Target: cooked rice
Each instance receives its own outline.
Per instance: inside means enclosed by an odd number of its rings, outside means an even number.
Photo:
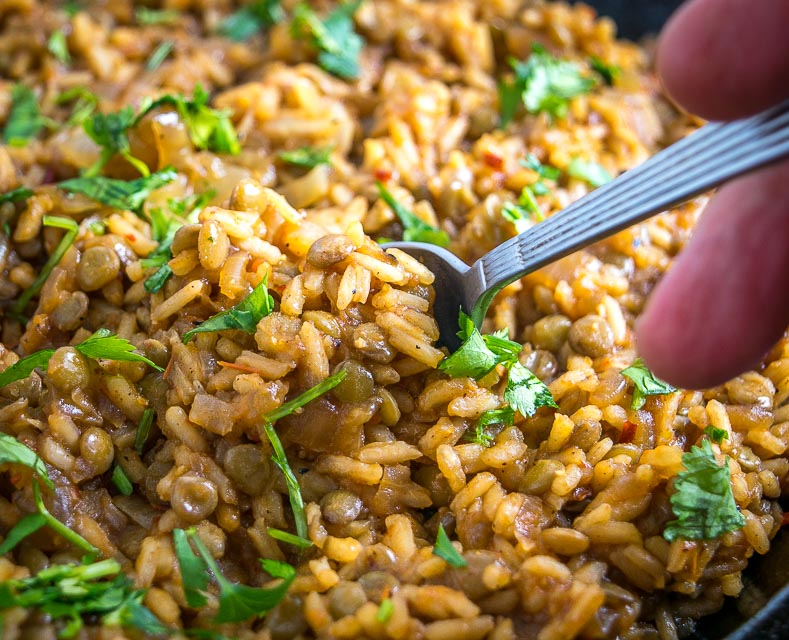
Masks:
[[[90,3],[71,17],[52,1],[22,0],[0,4],[0,119],[7,119],[13,82],[34,87],[45,115],[62,123],[70,111],[55,100],[62,91],[83,85],[98,93],[104,112],[172,91],[190,95],[198,82],[213,94],[212,105],[230,110],[244,147],[237,157],[196,150],[176,114],[165,106],[130,132],[131,151],[153,170],[173,166],[179,178],[151,193],[143,212],[213,189],[209,205],[172,240],[171,279],[153,295],[143,285],[153,271],[140,262],[157,246],[148,220],[60,190],[52,182],[77,175],[96,161],[99,151],[79,126],[53,130],[23,147],[0,146],[0,191],[29,186],[36,192],[23,204],[0,204],[1,369],[42,348],[60,348],[46,370],[0,389],[0,429],[32,447],[44,461],[57,489],[45,498],[51,513],[121,565],[145,595],[144,604],[171,630],[213,628],[234,639],[379,638],[473,639],[677,638],[743,590],[742,574],[752,553],[765,554],[784,520],[780,504],[789,471],[789,341],[785,335],[759,367],[717,388],[650,397],[642,409],[631,410],[631,388],[619,371],[636,359],[632,327],[648,295],[692,231],[704,199],[665,213],[522,279],[496,298],[483,330],[505,329],[524,346],[519,359],[547,384],[559,406],[495,429],[490,448],[467,439],[480,415],[503,404],[498,372],[480,379],[450,378],[434,370],[446,353],[436,347],[434,274],[401,250],[383,250],[373,239],[399,236],[403,228],[375,192],[377,179],[421,219],[450,233],[451,250],[469,263],[516,233],[499,209],[539,176],[517,162],[529,152],[563,171],[580,154],[616,175],[699,125],[659,95],[648,50],[616,39],[614,25],[583,5],[502,0],[496,2],[365,0],[354,19],[366,42],[359,81],[345,82],[325,73],[284,22],[242,44],[211,35],[234,3],[169,1],[157,8],[177,10],[174,25],[138,25],[128,0]],[[498,128],[497,84],[509,56],[526,59],[533,41],[582,64],[595,55],[622,68],[616,84],[573,99],[566,119],[520,116],[506,129]],[[685,452],[710,424],[727,432],[719,451],[729,456],[733,494],[747,524],[712,541],[665,540],[661,534],[672,515],[669,496]],[[262,619],[212,626],[217,599],[198,611],[187,607],[171,531],[194,526],[230,581],[257,586],[269,583],[256,558],[288,560],[299,572],[286,597]],[[329,393],[276,424],[301,487],[312,548],[302,552],[269,536],[268,527],[295,531],[286,485],[260,435],[260,417],[325,378],[348,359],[354,363],[342,397]],[[201,333],[184,345],[184,332],[242,299],[265,278],[276,300],[275,312],[259,321],[256,332]],[[51,564],[79,561],[81,553],[46,528],[0,559],[0,581],[32,575]],[[43,226],[44,215],[66,216],[80,223],[79,237],[50,275],[21,325],[7,309],[32,283],[63,232]],[[67,362],[75,345],[101,327],[118,334],[165,370],[110,360]],[[33,507],[29,477],[15,468],[0,491],[0,531],[4,535]],[[3,611],[3,638],[50,638],[62,627],[31,609]],[[330,146],[332,164],[301,171],[278,160],[280,150]],[[581,180],[567,179],[539,201],[552,214],[589,190]],[[441,524],[469,565],[457,569],[431,552]],[[48,36],[64,28],[72,63],[61,65],[46,51]],[[136,428],[147,407],[155,411],[154,428],[141,456],[134,448]],[[88,619],[82,638],[139,637],[135,631],[104,628]],[[167,39],[174,51],[157,69],[144,69],[150,52]],[[121,496],[109,478],[119,464],[133,484],[133,495]],[[125,180],[138,177],[132,166],[115,157],[104,174]],[[388,598],[392,613],[382,621],[378,607]]]

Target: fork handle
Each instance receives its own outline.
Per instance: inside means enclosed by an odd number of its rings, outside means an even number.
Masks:
[[[757,115],[733,122],[708,124],[686,138],[656,154],[645,162],[585,196],[558,213],[504,243],[481,258],[471,268],[484,288],[472,311],[472,317],[479,326],[491,301],[503,287],[538,268],[662,211],[669,209],[713,188],[730,179],[776,161],[789,155],[789,99],[781,104]]]

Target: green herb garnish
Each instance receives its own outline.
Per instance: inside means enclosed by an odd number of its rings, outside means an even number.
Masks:
[[[501,120],[502,126],[506,126],[513,118],[518,108],[522,103],[528,113],[535,114],[544,112],[553,118],[562,118],[566,116],[570,99],[589,92],[595,84],[593,79],[582,76],[580,68],[574,63],[556,58],[548,53],[541,45],[533,44],[531,56],[525,61],[509,60],[515,74],[514,79],[502,83],[499,88]]]
[[[503,202],[501,209],[501,216],[513,224],[518,234],[523,233],[534,225],[535,221],[538,222],[544,221],[545,217],[537,201],[533,189],[528,185],[523,187],[517,202]]]
[[[561,173],[559,169],[550,165],[546,165],[540,162],[538,158],[533,153],[528,153],[525,158],[520,160],[519,162],[522,166],[530,169],[536,172],[541,179],[545,179],[555,181],[559,178]]]
[[[25,201],[35,193],[31,189],[24,187],[18,187],[16,189],[0,194],[0,205],[9,202],[13,203]]]
[[[236,305],[211,317],[196,327],[183,334],[183,342],[188,343],[196,333],[207,332],[212,332],[230,329],[241,330],[251,334],[255,332],[258,322],[272,312],[274,304],[272,296],[268,292],[266,275],[246,298]]]
[[[48,50],[61,64],[66,65],[70,64],[71,60],[65,33],[61,30],[53,32],[48,40],[47,46]]]
[[[147,71],[152,72],[159,68],[163,62],[167,59],[174,48],[174,42],[171,40],[162,41],[153,52],[147,61],[145,66]]]
[[[281,6],[281,0],[254,0],[223,20],[218,27],[218,33],[234,41],[245,41],[262,29],[280,22],[284,19],[285,14]]]
[[[450,240],[449,235],[445,231],[429,225],[397,201],[380,181],[375,181],[381,198],[397,216],[403,226],[403,240],[407,241],[424,242],[435,244],[442,247],[448,247]]]
[[[309,540],[279,529],[268,527],[267,530],[269,536],[282,542],[304,549],[312,546],[314,544]]]
[[[48,488],[54,489],[54,485],[48,476],[45,464],[37,454],[31,449],[13,437],[4,433],[0,432],[0,464],[18,464],[31,469]]]
[[[15,84],[11,90],[11,105],[8,117],[3,132],[3,141],[10,146],[22,147],[38,135],[42,128],[50,124],[49,120],[41,115],[39,107],[35,93],[25,85]]]
[[[135,435],[135,439],[134,448],[138,455],[142,456],[145,445],[149,437],[155,415],[154,409],[148,406],[144,411],[136,432]]]
[[[574,158],[567,167],[567,174],[571,176],[582,180],[594,187],[599,187],[613,180],[612,176],[603,166],[596,162],[590,161],[585,161],[579,158]]]
[[[9,531],[0,547],[0,556],[12,551],[20,542],[40,529],[47,524],[47,519],[39,512],[28,514],[18,521],[16,525]]]
[[[449,539],[444,529],[443,524],[439,524],[437,538],[433,550],[433,554],[440,557],[453,567],[458,568],[467,567],[467,562],[460,552],[454,546]]]
[[[134,120],[133,125],[137,124],[141,119],[151,111],[162,106],[170,106],[175,108],[187,129],[190,139],[197,148],[205,149],[219,153],[239,154],[241,147],[237,134],[230,118],[230,112],[222,111],[208,107],[209,95],[199,84],[194,87],[193,95],[191,99],[179,94],[168,94],[144,105]]]
[[[85,87],[75,87],[59,94],[56,98],[56,104],[65,104],[74,101],[71,114],[68,119],[64,124],[65,127],[80,126],[84,126],[85,121],[92,116],[98,107],[99,103],[99,99],[95,94]]]
[[[174,23],[179,19],[179,15],[178,11],[172,10],[157,10],[144,7],[137,7],[135,10],[135,18],[138,24],[145,25],[168,25]]]
[[[94,359],[106,359],[120,361],[142,362],[159,371],[163,371],[163,369],[144,356],[134,352],[135,347],[128,341],[112,334],[108,329],[101,328],[81,343],[74,345],[74,348],[85,356]],[[0,387],[28,377],[34,369],[46,367],[55,350],[51,348],[41,350],[23,358],[0,373]]]
[[[108,162],[118,154],[130,164],[144,177],[150,176],[150,170],[144,162],[132,155],[130,143],[127,132],[136,122],[134,111],[131,106],[126,106],[116,112],[104,114],[100,113],[94,113],[83,121],[83,128],[90,138],[101,147],[101,153],[99,159],[90,167],[83,172],[83,178],[91,178],[96,177]]]
[[[178,174],[173,168],[165,168],[148,176],[128,181],[99,176],[74,178],[60,182],[58,186],[65,191],[81,193],[105,205],[122,210],[129,210],[139,214],[145,201],[152,192],[175,179]]]
[[[309,539],[304,504],[297,478],[289,464],[282,444],[274,427],[276,421],[293,413],[332,389],[342,382],[347,374],[346,370],[342,369],[293,399],[284,403],[276,409],[266,414],[263,418],[263,430],[271,443],[274,453],[271,458],[282,472],[285,478],[298,537],[305,541]]]
[[[67,230],[56,248],[50,256],[31,286],[24,290],[20,296],[9,309],[9,315],[21,320],[21,315],[29,302],[40,290],[48,278],[53,269],[57,266],[69,248],[74,243],[79,231],[79,227],[75,221],[68,218],[49,216],[44,215],[43,220],[43,226],[59,228]]]
[[[171,630],[166,627],[141,603],[145,590],[134,590],[131,580],[122,574],[120,563],[111,558],[91,564],[73,565],[54,565],[40,571],[34,576],[19,580],[7,580],[0,584],[0,609],[5,610],[13,607],[34,608],[53,620],[65,623],[57,636],[65,639],[77,637],[83,627],[83,619],[94,620],[98,617],[105,626],[133,627],[149,636],[170,635]]]
[[[718,428],[713,425],[708,425],[704,430],[705,435],[707,435],[713,442],[717,444],[721,444],[724,439],[728,439],[728,432],[724,429]]]
[[[312,43],[318,50],[318,64],[328,72],[344,79],[356,79],[360,73],[359,58],[364,45],[364,40],[354,29],[353,15],[361,4],[361,0],[357,0],[341,4],[322,20],[317,15],[307,3],[300,3],[294,8],[292,30],[297,35],[308,34],[311,38]]]
[[[632,365],[622,370],[621,374],[629,379],[634,383],[634,387],[631,408],[635,410],[640,409],[645,403],[647,395],[663,395],[677,391],[676,388],[657,378],[645,365],[641,358],[637,358]]]
[[[329,146],[327,147],[303,147],[298,149],[287,151],[280,151],[278,155],[281,159],[290,164],[307,168],[313,168],[319,165],[324,164],[331,165],[331,155],[333,147]]]
[[[382,600],[377,610],[375,618],[378,623],[385,624],[390,620],[394,610],[392,599],[387,597]]]
[[[212,575],[219,588],[219,610],[214,619],[215,623],[242,622],[252,617],[261,616],[277,605],[285,595],[296,574],[295,569],[286,563],[268,559],[260,559],[263,570],[282,581],[278,586],[271,588],[255,588],[230,582],[222,573],[218,565],[209,551],[193,529],[185,531],[176,528],[174,535],[176,555],[183,578],[184,591],[188,604],[194,608],[203,607],[207,601],[203,593],[208,586],[208,571]],[[191,546],[198,550],[196,554]]]
[[[506,406],[498,409],[488,410],[483,413],[479,418],[476,425],[474,434],[467,434],[467,440],[474,443],[487,447],[491,446],[493,442],[493,436],[487,432],[487,428],[495,424],[502,424],[510,426],[514,424],[515,411],[511,406]]]
[[[509,367],[508,381],[504,394],[504,398],[510,405],[524,416],[533,416],[539,407],[558,407],[548,387],[533,373],[529,369],[518,362]]]
[[[718,465],[709,440],[703,439],[700,446],[693,446],[689,452],[683,454],[682,459],[684,470],[678,473],[674,481],[674,492],[670,499],[673,512],[677,519],[668,523],[662,535],[668,542],[680,538],[696,540],[704,540],[715,539],[728,532],[741,528],[745,525],[745,519],[738,509],[731,488],[731,476],[728,464]]]
[[[594,71],[598,73],[607,85],[612,86],[617,78],[621,73],[621,68],[614,64],[609,64],[605,62],[597,56],[592,56],[590,60],[590,65]]]
[[[133,492],[133,486],[131,482],[121,466],[116,463],[112,476],[112,482],[121,494],[125,496],[130,496]]]

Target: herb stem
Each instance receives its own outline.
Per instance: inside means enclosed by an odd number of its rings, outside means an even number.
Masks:
[[[53,516],[46,507],[41,496],[38,483],[34,481],[33,488],[34,501],[39,512],[46,519],[47,525],[56,533],[76,547],[84,551],[92,558],[96,557],[99,553],[99,549],[94,546],[77,533],[72,530]]]

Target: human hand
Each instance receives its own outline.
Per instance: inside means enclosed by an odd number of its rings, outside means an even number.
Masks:
[[[695,233],[662,281],[656,288],[635,328],[639,351],[653,372],[671,383],[691,389],[717,385],[756,365],[789,325],[789,162],[783,162],[722,186],[703,213]],[[657,65],[667,92],[683,107],[707,119],[726,120],[749,116],[789,97],[789,3],[784,0],[692,0],[681,7],[666,26],[659,42]]]

